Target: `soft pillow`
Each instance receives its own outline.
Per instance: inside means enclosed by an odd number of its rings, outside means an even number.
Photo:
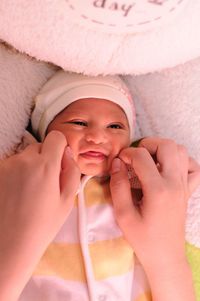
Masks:
[[[67,70],[89,74],[140,74],[159,70],[177,65],[200,56],[200,37],[199,33],[200,21],[199,15],[200,9],[200,0],[191,1],[187,0],[86,0],[45,0],[41,1],[35,0],[0,0],[0,7],[1,16],[0,21],[0,38],[9,43],[19,50],[28,54],[40,60],[51,62]]]

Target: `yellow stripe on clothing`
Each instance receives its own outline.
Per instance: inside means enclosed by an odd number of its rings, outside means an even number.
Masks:
[[[111,195],[110,190],[109,182],[107,181],[103,183],[99,183],[99,181],[98,180],[94,178],[95,179],[91,178],[86,185],[84,190],[85,206],[88,207],[100,204],[108,204],[112,203]],[[78,207],[78,195],[75,199],[74,207]]]
[[[128,272],[132,267],[133,269],[134,261],[133,251],[124,239],[122,237],[107,241],[99,241],[94,244],[90,244],[90,250],[94,271],[95,276],[96,280],[101,280],[110,277],[124,274]]]
[[[42,276],[56,276],[63,279],[75,281],[86,282],[85,270],[84,269],[83,258],[81,253],[80,244],[75,244],[53,243],[48,247],[45,253],[38,265],[33,275]],[[89,245],[91,255],[91,259],[93,264],[95,278],[98,280],[126,273],[133,267],[133,251],[123,238],[117,238],[112,240],[106,241],[100,241]]]
[[[188,243],[186,243],[186,252],[189,263],[191,267],[192,271],[194,286],[196,294],[196,297],[198,301],[200,300],[200,248]]]
[[[152,297],[150,292],[145,292],[147,293],[144,293],[137,298],[132,301],[152,301]]]
[[[97,179],[92,179],[86,184],[84,194],[86,202],[85,204],[87,208],[88,207],[94,205],[108,203],[112,203],[111,195],[110,191],[109,182],[99,183]]]
[[[56,276],[63,279],[70,280],[74,280],[82,282],[86,282],[86,278],[83,263],[83,259],[81,251],[79,244],[69,244],[57,243],[53,243],[49,245],[49,246],[40,261],[34,272],[34,276]]]

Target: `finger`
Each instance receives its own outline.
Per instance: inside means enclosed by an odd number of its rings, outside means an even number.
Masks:
[[[65,137],[61,132],[57,131],[51,131],[46,137],[41,147],[41,153],[46,159],[49,162],[53,161],[53,163],[56,163],[60,164],[62,159],[65,148],[67,144],[66,138]]]
[[[112,163],[111,172],[110,186],[111,194],[113,202],[114,210],[117,220],[123,223],[124,222],[128,222],[128,217],[132,219],[138,219],[138,213],[136,209],[134,208],[131,191],[130,186],[127,169],[125,164],[119,158],[115,158]]]
[[[131,165],[135,172],[141,184],[142,190],[150,188],[150,190],[152,186],[154,187],[159,184],[162,179],[155,163],[152,157],[148,151],[144,148],[142,147],[138,147],[140,148],[127,149],[122,152],[119,154],[119,158],[121,159],[127,164]]]
[[[133,155],[134,157],[135,149],[137,148],[131,147],[124,149],[120,152],[119,157],[122,161],[128,165],[131,165],[132,159]]]
[[[194,159],[190,157],[189,160],[189,165],[188,182],[190,196],[200,185],[200,166]]]
[[[189,156],[189,161],[188,172],[190,173],[194,172],[199,171],[200,167],[200,165],[194,158],[190,157]]]
[[[185,187],[186,188],[188,184],[188,176],[189,162],[189,158],[188,153],[185,147],[181,145],[176,146],[178,147],[179,159],[179,164],[182,177],[182,180]]]
[[[68,146],[66,146],[63,154],[61,165],[62,169],[64,170],[68,168],[69,160],[74,159],[73,157],[73,153],[71,148]]]
[[[21,154],[26,153],[32,154],[34,153],[38,153],[38,155],[41,151],[41,149],[42,143],[33,143],[29,145],[21,152]]]
[[[167,139],[163,139],[155,137],[156,138],[146,138],[142,139],[139,145],[141,147],[143,147],[148,150],[148,151],[153,157],[154,155],[158,164],[159,162],[161,174],[166,177],[166,176],[170,176],[171,178],[175,178],[180,175],[180,165],[178,149],[177,145],[173,140]]]
[[[152,155],[156,154],[158,145],[165,139],[162,139],[158,137],[146,137],[142,139],[139,142],[138,147],[144,147],[148,150],[151,155]]]
[[[76,163],[73,158],[72,151],[68,148],[70,147],[66,147],[63,155],[62,162],[62,169],[60,175],[60,186],[61,198],[68,201],[71,200],[72,202],[69,202],[69,205],[73,203],[74,198],[78,190],[80,179],[81,174],[77,164]]]

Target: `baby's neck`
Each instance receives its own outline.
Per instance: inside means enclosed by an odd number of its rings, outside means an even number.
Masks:
[[[92,178],[96,179],[99,183],[103,183],[107,182],[110,178],[110,176],[108,175],[104,175],[106,176],[93,176]],[[81,178],[86,175],[82,174],[81,177]]]

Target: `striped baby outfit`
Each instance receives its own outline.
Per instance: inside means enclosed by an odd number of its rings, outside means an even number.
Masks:
[[[114,218],[111,198],[109,186],[109,180],[102,183],[96,178],[88,176],[84,176],[81,181],[79,192],[76,199],[74,207],[66,221],[52,243],[49,245],[37,266],[31,278],[24,289],[18,301],[150,301],[151,297],[150,290],[145,275],[141,266],[128,243],[124,239],[121,232],[116,223]]]

